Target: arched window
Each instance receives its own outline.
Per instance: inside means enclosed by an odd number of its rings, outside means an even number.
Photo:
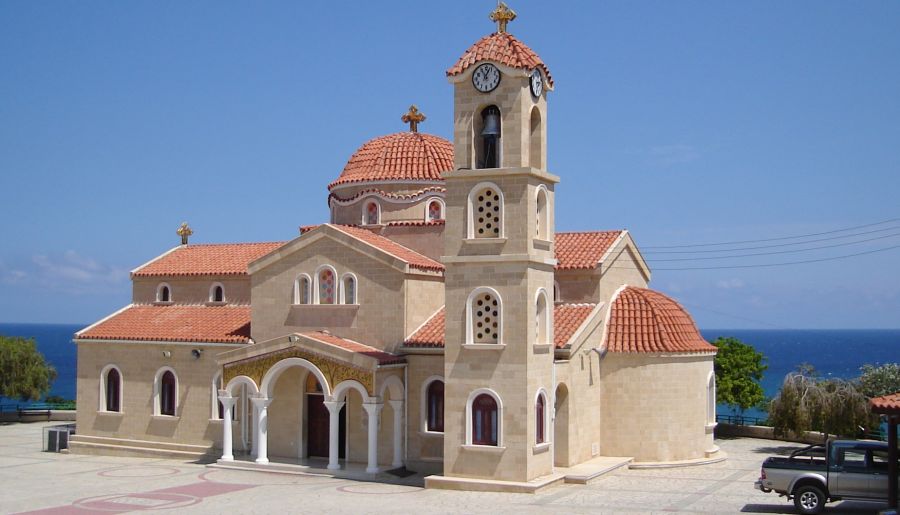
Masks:
[[[536,343],[541,344],[551,344],[550,329],[551,322],[549,314],[547,295],[545,290],[539,289],[537,293],[535,305],[535,317],[536,339]]]
[[[220,283],[215,283],[210,287],[209,301],[216,303],[221,303],[225,301],[224,294],[224,286]]]
[[[426,220],[430,222],[444,219],[444,207],[441,201],[437,199],[434,199],[428,202],[428,207],[427,211]]]
[[[536,228],[536,238],[544,240],[549,240],[549,219],[548,198],[547,189],[542,185],[538,187],[536,197],[536,218],[535,222]]]
[[[319,304],[334,304],[336,299],[336,276],[334,269],[328,266],[322,266],[317,273],[317,299]]]
[[[470,294],[467,300],[467,335],[466,344],[491,344],[502,343],[502,303],[499,294],[492,288],[483,287],[475,290]]]
[[[494,397],[486,393],[476,396],[471,405],[471,444],[478,445],[498,446],[499,440],[499,415],[498,404]]]
[[[295,280],[293,294],[293,304],[310,304],[311,302],[310,298],[311,286],[311,282],[309,276],[305,274],[300,274]]]
[[[500,238],[505,236],[503,226],[504,220],[504,198],[501,190],[494,183],[482,183],[473,188],[469,195],[467,209],[468,213],[467,238]]]
[[[371,200],[364,204],[363,217],[363,225],[374,225],[380,223],[380,206],[375,200]]]
[[[342,304],[347,304],[352,305],[357,304],[357,282],[356,278],[353,274],[347,273],[342,277],[341,286],[341,290]]]
[[[535,444],[541,444],[547,442],[546,430],[547,422],[547,414],[548,412],[546,408],[547,405],[546,396],[543,391],[539,391],[535,403]]]
[[[162,415],[175,416],[177,408],[178,382],[175,373],[171,368],[166,367],[158,371],[154,383],[154,411],[156,415]]]
[[[716,423],[716,394],[715,375],[711,372],[708,379],[707,390],[707,424],[712,424]]]
[[[500,149],[500,140],[502,131],[501,124],[501,114],[497,105],[486,106],[475,118],[474,131],[474,137],[476,161],[475,168],[499,168],[501,162]]]
[[[101,374],[101,385],[100,410],[110,412],[121,412],[122,382],[122,376],[118,368],[113,365],[107,365]]]
[[[532,109],[530,120],[530,138],[529,161],[530,168],[543,169],[542,129],[540,109],[535,105]]]
[[[171,302],[171,289],[169,285],[165,283],[161,283],[157,288],[156,299],[157,302]]]
[[[426,430],[432,432],[444,432],[444,382],[440,380],[434,380],[427,386],[426,405]]]

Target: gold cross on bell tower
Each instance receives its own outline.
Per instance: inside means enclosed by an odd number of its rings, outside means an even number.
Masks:
[[[188,245],[188,238],[193,234],[193,230],[189,227],[187,222],[183,222],[179,228],[176,232],[181,238],[181,245]]]
[[[503,2],[499,1],[496,9],[491,12],[489,16],[490,19],[498,24],[498,33],[505,33],[508,23],[516,18],[516,13]]]
[[[426,116],[418,111],[417,105],[411,105],[408,112],[401,117],[401,119],[404,123],[408,123],[410,126],[410,131],[416,133],[418,123],[423,122],[426,118]]]

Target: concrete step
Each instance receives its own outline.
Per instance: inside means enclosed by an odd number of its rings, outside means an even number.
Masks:
[[[68,449],[71,454],[104,455],[134,457],[145,457],[200,461],[213,461],[216,456],[216,450],[210,447],[162,442],[107,438],[103,437],[89,437],[81,435],[74,435],[69,442]]]

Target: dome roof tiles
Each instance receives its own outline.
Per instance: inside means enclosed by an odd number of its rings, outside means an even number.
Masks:
[[[526,45],[510,34],[505,32],[497,32],[484,37],[471,46],[454,65],[446,71],[447,76],[453,76],[458,75],[479,62],[490,60],[512,68],[528,70],[540,67],[546,76],[548,85],[552,88],[553,80],[549,70],[538,55]]]
[[[372,139],[363,145],[351,156],[337,180],[329,184],[329,190],[341,184],[377,181],[443,181],[443,173],[453,169],[453,144],[448,140],[437,136],[415,132],[400,132]]]
[[[663,294],[652,290],[628,286],[622,289],[614,298],[607,330],[607,351],[619,353],[686,353],[715,352],[716,348],[703,338],[690,315],[679,303]]]

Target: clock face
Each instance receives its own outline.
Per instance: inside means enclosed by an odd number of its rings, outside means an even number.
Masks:
[[[499,85],[500,79],[500,73],[498,68],[492,64],[488,63],[485,63],[476,68],[473,74],[472,79],[473,84],[478,91],[486,93],[492,91]]]
[[[539,70],[535,69],[532,73],[530,77],[530,87],[532,95],[536,98],[539,98],[541,95],[543,87],[543,81],[542,76]]]

